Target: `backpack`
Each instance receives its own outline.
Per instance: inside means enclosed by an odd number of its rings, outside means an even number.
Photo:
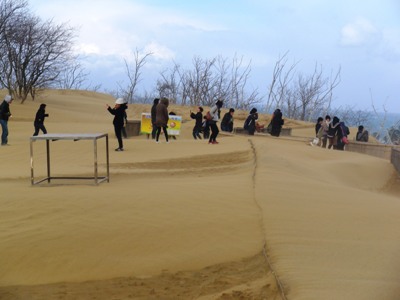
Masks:
[[[210,112],[211,111],[208,111],[205,116],[205,117],[207,121],[211,121],[212,120],[212,116]]]
[[[340,124],[339,125],[342,132],[342,138],[341,140],[343,144],[348,144],[349,142],[347,136],[349,134],[350,134],[349,128],[343,123],[345,122],[340,122]]]

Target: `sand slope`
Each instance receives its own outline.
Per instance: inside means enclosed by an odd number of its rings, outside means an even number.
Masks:
[[[0,200],[0,299],[281,299],[281,294],[265,254],[271,263],[288,299],[396,299],[399,295],[400,204],[399,193],[395,188],[397,175],[388,161],[364,155],[313,148],[295,139],[221,135],[219,146],[191,139],[192,122],[188,116],[188,108],[171,107],[185,118],[182,135],[175,142],[157,144],[143,136],[124,140],[126,151],[122,153],[110,152],[111,181],[97,186],[64,182],[55,185],[30,187],[29,156],[29,137],[33,131],[33,117],[40,102],[47,103],[50,116],[45,122],[49,132],[72,133],[106,132],[110,134],[110,149],[116,145],[112,125],[112,117],[105,109],[105,103],[112,104],[113,99],[106,95],[76,91],[48,91],[34,102],[12,103],[13,119],[9,122],[11,147],[1,147]],[[58,141],[52,144],[53,173],[58,174],[91,175],[93,155],[91,143]],[[37,142],[35,146],[37,176],[44,176],[44,146]],[[130,105],[128,112],[129,118],[138,119],[141,112],[149,112],[149,105]],[[304,136],[304,124],[292,122],[292,126],[299,126]],[[104,160],[100,154],[100,170],[104,172]],[[104,154],[104,145],[100,143],[99,152]],[[312,137],[313,124],[309,124],[309,132]]]

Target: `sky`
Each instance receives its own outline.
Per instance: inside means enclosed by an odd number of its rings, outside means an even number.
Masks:
[[[400,113],[400,1],[394,0],[195,0],[28,0],[31,11],[45,20],[52,19],[56,23],[67,23],[77,29],[74,51],[84,57],[84,67],[90,74],[89,80],[94,84],[101,84],[103,89],[112,90],[126,80],[124,60],[131,61],[136,50],[142,53],[153,53],[142,70],[143,88],[153,87],[161,71],[172,67],[174,61],[190,69],[194,57],[209,59],[219,56],[229,59],[240,57],[251,66],[251,77],[247,86],[252,89],[257,88],[261,95],[266,95],[271,82],[274,64],[287,52],[288,64],[298,63],[297,70],[303,74],[312,74],[316,64],[322,66],[326,78],[340,69],[341,82],[334,92],[333,105],[337,107],[351,106],[355,109],[372,110],[372,103],[377,110]]]

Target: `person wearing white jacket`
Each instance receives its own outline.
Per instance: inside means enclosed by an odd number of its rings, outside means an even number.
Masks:
[[[216,140],[217,137],[219,133],[219,129],[218,128],[217,123],[219,120],[220,110],[223,105],[223,101],[222,100],[218,100],[212,108],[211,107],[210,113],[212,117],[213,118],[209,121],[208,121],[210,125],[211,133],[209,140],[209,144],[218,144],[218,142]]]

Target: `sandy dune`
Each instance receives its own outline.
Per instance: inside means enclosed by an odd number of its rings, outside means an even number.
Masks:
[[[49,186],[45,183],[34,187],[30,186],[29,137],[33,132],[33,117],[40,103],[45,102],[50,116],[46,121],[48,131],[54,133],[82,133],[107,132],[110,136],[110,150],[116,146],[112,125],[112,117],[105,109],[105,103],[113,104],[111,96],[80,91],[48,91],[34,102],[12,103],[13,118],[9,123],[11,147],[0,147],[1,164],[0,181],[0,299],[283,299],[400,299],[400,201],[397,174],[388,161],[355,153],[325,150],[308,146],[302,139],[221,135],[219,145],[209,145],[203,141],[195,141],[191,136],[192,122],[188,117],[190,108],[174,107],[170,108],[185,118],[182,135],[174,142],[157,144],[141,136],[124,140],[126,152],[110,152],[110,182],[94,186],[77,182],[62,182]],[[75,142],[57,141],[52,144],[52,167],[55,175],[90,175],[93,171],[93,145],[84,141]],[[35,176],[45,176],[44,144],[35,142]],[[293,135],[313,136],[313,125],[292,121]],[[149,105],[130,105],[128,113],[130,119],[138,119],[142,112],[149,112]],[[105,168],[105,159],[99,154],[101,173]],[[241,125],[246,114],[242,112],[235,120]],[[104,144],[99,142],[99,153],[105,153]]]

